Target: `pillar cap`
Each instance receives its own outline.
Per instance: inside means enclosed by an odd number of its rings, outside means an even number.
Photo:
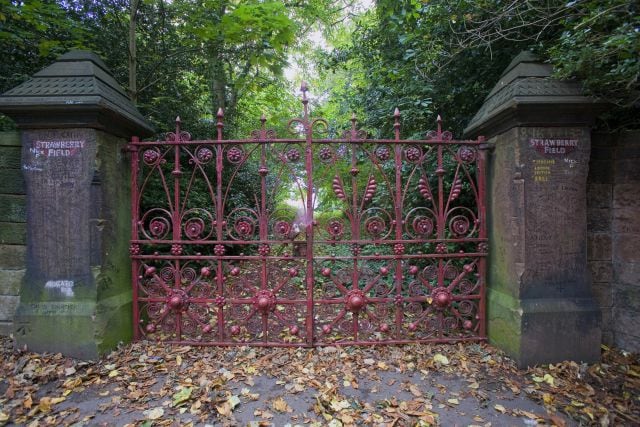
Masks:
[[[562,80],[552,77],[553,69],[550,64],[545,64],[531,52],[525,51],[518,54],[505,70],[497,83],[487,96],[483,105],[464,130],[465,137],[474,138],[480,135],[490,137],[517,126],[590,126],[598,114],[604,110],[605,104],[585,95],[581,83],[574,80]]]
[[[74,50],[59,57],[54,63],[33,75],[31,79],[0,95],[0,111],[13,119],[20,129],[86,127],[99,129],[120,136],[148,136],[154,134],[154,129],[140,113],[114,78],[103,61],[93,52]]]

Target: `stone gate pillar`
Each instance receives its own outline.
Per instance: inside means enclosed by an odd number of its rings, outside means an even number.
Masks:
[[[520,367],[569,359],[588,362],[600,359],[601,314],[591,292],[590,276],[587,265],[586,183],[590,153],[590,124],[601,106],[582,94],[578,83],[561,81],[551,78],[552,66],[542,63],[530,53],[524,52],[514,59],[486,99],[484,104],[464,131],[467,137],[486,136],[491,147],[487,168],[488,223],[490,251],[488,262],[487,318],[489,340],[517,360]]]
[[[0,110],[15,121],[21,131],[22,151],[22,170],[26,186],[27,240],[26,274],[21,288],[19,304],[14,321],[14,335],[18,345],[37,351],[59,352],[81,358],[93,358],[131,337],[131,270],[128,255],[128,241],[130,233],[130,205],[129,166],[121,151],[130,135],[149,135],[153,130],[130,101],[99,58],[90,52],[74,51],[61,56],[55,63],[34,75],[31,79],[0,96]]]

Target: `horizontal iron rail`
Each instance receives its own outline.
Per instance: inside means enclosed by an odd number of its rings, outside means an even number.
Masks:
[[[486,144],[486,141],[476,140],[407,140],[383,139],[360,139],[329,138],[325,139],[312,139],[311,142],[315,144],[330,144],[334,143],[351,144],[377,144],[402,145],[406,144],[441,145],[479,145]],[[186,145],[227,145],[250,144],[287,143],[306,143],[306,139],[236,139],[214,140],[157,141],[134,141],[129,144],[142,147],[149,146],[165,145],[170,146],[177,145],[181,146]]]

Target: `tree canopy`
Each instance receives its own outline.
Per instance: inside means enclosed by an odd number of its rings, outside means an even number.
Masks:
[[[378,0],[362,14],[356,0],[28,0],[0,0],[0,47],[5,59],[0,65],[0,93],[9,90],[71,48],[91,49],[103,57],[119,82],[127,89],[145,116],[161,131],[170,129],[177,114],[197,137],[214,135],[216,111],[221,107],[225,112],[226,131],[237,136],[248,133],[263,112],[278,122],[299,112],[294,93],[301,77],[312,81],[315,108],[336,126],[345,126],[352,112],[357,112],[363,126],[373,132],[389,133],[391,112],[398,106],[403,114],[403,134],[416,136],[435,125],[436,114],[442,114],[446,125],[459,135],[511,59],[521,50],[530,50],[554,66],[558,78],[583,80],[587,92],[613,105],[601,123],[611,128],[638,126],[640,55],[640,16],[637,3],[620,0],[509,0]],[[283,71],[297,61],[300,75],[291,83]],[[312,43],[309,34],[323,34],[324,42]]]

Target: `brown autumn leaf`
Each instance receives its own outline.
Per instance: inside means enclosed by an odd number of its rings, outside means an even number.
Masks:
[[[277,412],[284,413],[289,413],[294,411],[292,409],[285,400],[280,396],[272,401],[271,407]]]

